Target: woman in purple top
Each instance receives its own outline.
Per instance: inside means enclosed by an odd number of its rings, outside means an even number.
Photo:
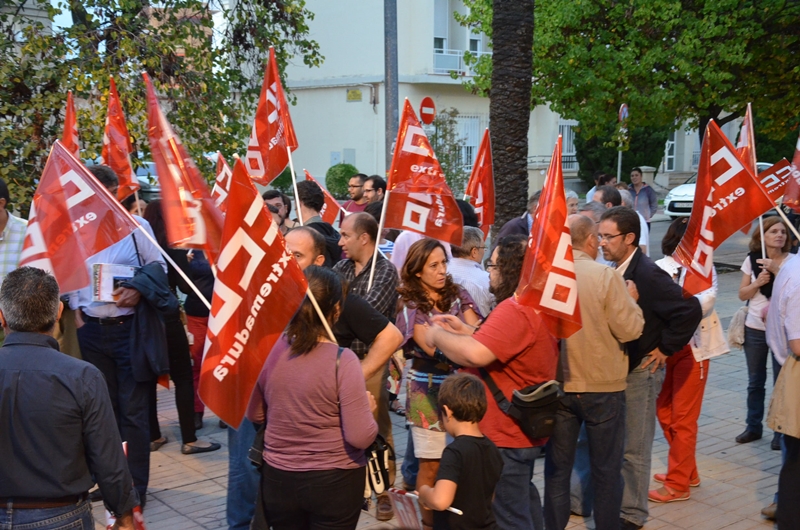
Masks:
[[[254,423],[266,423],[259,500],[271,527],[276,530],[306,528],[355,529],[363,500],[366,458],[364,450],[372,444],[379,430],[373,418],[375,402],[367,390],[358,358],[350,349],[341,349],[330,340],[325,328],[310,302],[306,299],[271,352],[259,377],[247,414]],[[339,315],[344,297],[344,290],[337,274],[321,267],[311,266],[304,271],[310,288],[331,328]]]
[[[408,375],[408,389],[406,412],[408,421],[412,423],[411,433],[415,455],[420,461],[416,484],[417,488],[424,484],[432,487],[435,483],[440,460],[446,444],[446,434],[439,420],[437,397],[440,384],[454,369],[445,356],[424,345],[421,335],[434,315],[448,314],[456,316],[469,325],[476,326],[481,318],[476,305],[465,289],[454,283],[447,271],[447,259],[444,246],[438,241],[426,238],[416,242],[410,247],[401,274],[402,285],[398,289],[404,305],[397,317],[397,326],[408,340],[403,347],[405,355],[413,359]],[[423,509],[422,514],[425,527],[432,525],[433,516],[431,510]]]

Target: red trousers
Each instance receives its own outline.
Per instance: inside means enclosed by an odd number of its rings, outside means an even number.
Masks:
[[[666,365],[666,376],[656,403],[656,414],[669,446],[668,467],[665,485],[674,490],[684,492],[689,490],[689,481],[698,477],[695,457],[698,426],[697,421],[699,417],[708,374],[709,361],[698,362],[694,359],[691,348],[688,344],[681,350],[668,358]]]
[[[193,366],[192,366],[194,386],[194,412],[204,412],[204,405],[199,398],[198,393],[200,372],[201,368],[204,345],[208,326],[208,317],[187,316],[187,327],[189,332],[193,335],[194,341],[190,348]]]

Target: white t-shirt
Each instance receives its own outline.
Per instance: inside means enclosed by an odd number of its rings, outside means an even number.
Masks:
[[[769,300],[763,295],[759,288],[754,296],[750,299],[748,311],[745,322],[745,326],[757,330],[766,331],[766,326],[765,322],[766,316],[766,311],[769,305]],[[746,257],[740,270],[745,274],[749,274],[752,282],[756,282],[756,276],[753,272],[749,256]]]
[[[640,220],[640,233],[639,244],[640,246],[644,245],[647,249],[646,255],[650,257],[649,233],[649,229],[647,223],[645,219],[641,214],[642,213],[636,212]]]

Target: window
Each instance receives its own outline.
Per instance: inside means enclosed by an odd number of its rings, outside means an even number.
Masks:
[[[449,21],[451,17],[450,13],[449,0],[434,0],[433,24],[434,46],[435,53],[443,53],[447,46]]]
[[[434,40],[434,53],[438,53],[440,54],[444,53],[444,52],[446,45],[446,39],[442,37],[434,37],[433,42]]]
[[[573,128],[579,124],[576,120],[567,120],[561,119],[559,122],[559,133],[562,137],[562,170],[570,171],[574,171],[578,169],[578,165],[574,143],[575,133]]]
[[[675,160],[676,144],[675,146],[676,136],[675,131],[671,131],[668,136],[668,138],[665,147],[664,161],[665,171],[675,171]]]
[[[477,54],[481,52],[481,40],[477,38],[470,38],[469,41],[469,51],[475,54]]]

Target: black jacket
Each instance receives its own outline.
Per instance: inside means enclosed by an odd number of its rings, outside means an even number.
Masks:
[[[639,339],[626,343],[629,359],[629,370],[636,368],[644,357],[656,348],[666,355],[672,355],[689,343],[702,318],[702,310],[697,297],[684,298],[682,290],[665,271],[658,266],[637,247],[629,265],[623,276],[625,280],[632,280],[638,289],[639,297],[638,303],[642,310],[645,322],[643,332]]]
[[[340,239],[340,235],[329,223],[321,222],[312,222],[305,225],[309,228],[311,228],[319,232],[325,238],[326,246],[324,267],[332,267],[341,259],[342,253],[342,249],[338,244]]]
[[[527,213],[519,217],[512,219],[503,225],[497,234],[496,241],[499,241],[501,237],[515,234],[524,236],[526,239],[529,235],[529,232],[527,220]]]
[[[125,282],[123,286],[136,289],[142,296],[137,306],[131,331],[130,346],[132,371],[136,382],[153,381],[159,376],[169,372],[168,354],[164,321],[164,315],[177,312],[179,307],[178,300],[169,288],[168,278],[160,263],[152,262],[140,268],[132,279]]]

